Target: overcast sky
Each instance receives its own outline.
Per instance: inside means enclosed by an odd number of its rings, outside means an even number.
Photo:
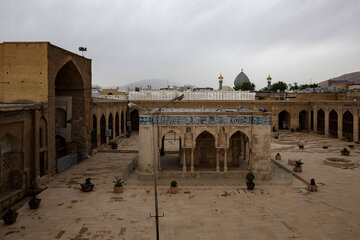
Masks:
[[[88,51],[85,56],[92,59],[92,82],[103,86],[121,85],[144,79],[166,79],[172,84],[193,84],[199,86],[217,87],[219,72],[224,75],[224,85],[232,86],[235,78],[242,68],[258,89],[266,85],[266,77],[270,74],[275,82],[279,81],[304,83],[317,82],[351,72],[360,71],[360,0],[282,0],[275,1],[265,0],[232,0],[204,1],[188,0],[137,1],[133,0],[124,1],[86,0],[81,1],[61,0],[52,1],[48,0],[2,0],[0,7],[0,41],[49,41],[53,44],[74,52],[81,46],[87,47]]]

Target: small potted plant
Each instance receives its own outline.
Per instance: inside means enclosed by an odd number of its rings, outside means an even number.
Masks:
[[[300,144],[298,145],[299,149],[304,149],[304,145],[302,144]]]
[[[110,142],[111,148],[112,149],[117,149],[118,147],[118,143],[116,141],[112,141]]]
[[[309,185],[308,186],[308,190],[311,192],[317,192],[317,186],[314,179],[312,178]]]
[[[251,172],[247,174],[246,177],[246,181],[247,189],[249,190],[253,190],[255,186],[255,183],[252,181],[255,179],[255,175],[254,177],[253,172],[252,174]]]
[[[28,204],[30,208],[31,209],[37,209],[39,207],[41,200],[42,199],[37,198],[36,195],[33,195],[31,200],[29,202],[28,200]]]
[[[8,208],[8,210],[2,218],[4,222],[6,225],[10,225],[16,222],[17,216],[18,216],[18,212],[17,211],[10,208]]]
[[[91,182],[91,178],[86,178],[85,181],[85,183],[82,183],[81,186],[83,192],[89,192],[93,190],[94,186],[93,182],[92,184]]]
[[[341,153],[341,155],[345,156],[349,156],[350,155],[350,151],[347,150],[347,148],[342,148],[344,149],[340,151]]]
[[[174,179],[172,182],[171,180],[170,189],[170,193],[172,194],[176,194],[178,191],[177,183]]]
[[[303,162],[301,160],[300,158],[300,160],[296,160],[295,163],[294,172],[302,172],[302,166]]]
[[[114,186],[114,193],[122,193],[123,191],[123,186],[124,180],[123,182],[121,178],[115,178],[114,182],[113,180]]]
[[[281,156],[280,153],[277,153],[275,157],[276,160],[281,160]]]
[[[324,149],[328,149],[328,146],[325,145],[321,147]]]

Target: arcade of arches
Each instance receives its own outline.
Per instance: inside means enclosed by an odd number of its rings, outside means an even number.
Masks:
[[[126,119],[127,103],[126,101],[114,100],[94,99],[93,108],[92,126],[91,133],[91,145],[93,150],[103,144],[109,144],[110,140],[125,136],[128,131],[126,128]]]
[[[248,170],[249,166],[249,153],[248,148],[249,140],[247,136],[240,131],[237,131],[230,136],[229,143],[229,148],[215,148],[215,137],[206,130],[197,136],[195,145],[195,149],[187,148],[182,147],[180,135],[172,130],[171,130],[164,135],[163,136],[161,142],[159,169],[164,170],[183,170],[185,173],[187,169],[208,170],[215,170],[219,173],[222,169],[225,172],[232,170]],[[194,154],[193,158],[193,162],[191,162],[192,154]]]

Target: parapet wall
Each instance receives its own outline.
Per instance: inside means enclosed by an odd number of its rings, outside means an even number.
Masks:
[[[174,98],[179,95],[184,94],[184,100],[215,100],[213,101],[220,100],[243,100],[241,101],[250,100],[255,100],[255,93],[250,92],[246,91],[194,91],[196,92],[191,91],[179,92],[181,91],[158,90],[143,90],[138,92],[136,91],[132,91],[128,92],[128,98],[130,101],[135,100],[170,100]]]

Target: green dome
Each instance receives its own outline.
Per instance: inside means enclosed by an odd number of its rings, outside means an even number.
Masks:
[[[234,83],[235,87],[239,86],[246,82],[250,82],[249,78],[247,76],[243,71],[242,69],[241,71],[237,76],[235,79]]]

